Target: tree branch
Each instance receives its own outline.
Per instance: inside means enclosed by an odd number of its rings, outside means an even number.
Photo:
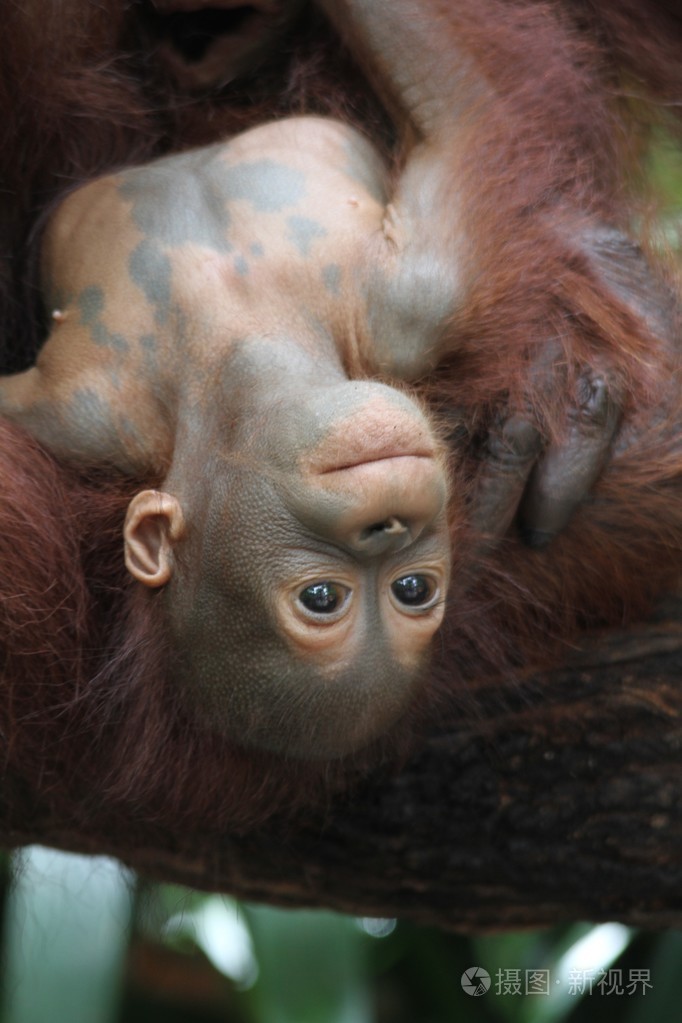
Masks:
[[[89,828],[82,820],[58,818],[34,804],[20,778],[7,778],[0,820],[5,845],[39,842],[91,853],[111,853],[146,875],[287,906],[318,905],[363,915],[396,916],[464,931],[547,925],[568,919],[616,919],[644,927],[680,926],[682,916],[682,597],[669,600],[650,623],[625,633],[610,633],[587,640],[566,666],[507,687],[498,682],[476,685],[468,718],[443,722],[402,770],[366,778],[321,810],[293,823],[282,818],[245,835],[178,830],[173,832],[133,823],[126,835]]]

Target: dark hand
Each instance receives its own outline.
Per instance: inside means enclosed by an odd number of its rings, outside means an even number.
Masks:
[[[547,443],[531,411],[510,411],[489,434],[473,501],[472,526],[482,535],[484,546],[493,546],[506,533],[515,518],[528,546],[540,548],[565,528],[578,505],[586,499],[605,466],[620,423],[624,392],[614,373],[589,367],[578,376],[573,397],[568,403],[566,425],[560,441]],[[652,359],[666,363],[674,353],[679,339],[679,311],[674,291],[653,271],[641,249],[623,233],[603,225],[593,225],[575,239],[575,259],[581,262],[585,281],[602,294],[607,313],[615,311],[639,323],[639,338],[649,336]],[[557,368],[562,362],[561,353],[550,344],[530,372],[530,392],[537,394],[557,388]]]
[[[613,399],[603,375],[586,371],[579,380],[577,401],[568,410],[566,431],[560,442],[545,445],[537,425],[530,414],[512,414],[489,434],[485,449],[484,459],[477,478],[472,520],[475,529],[492,546],[505,534],[517,515],[520,531],[530,547],[543,547],[567,525],[575,509],[589,494],[608,459],[609,451],[620,420],[620,404]]]

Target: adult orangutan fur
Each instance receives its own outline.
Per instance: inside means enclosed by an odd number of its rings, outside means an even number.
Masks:
[[[0,629],[5,696],[0,711],[8,769],[53,806],[80,804],[84,820],[124,814],[154,819],[249,823],[281,804],[302,805],[338,774],[398,751],[429,714],[464,692],[468,678],[520,670],[535,659],[555,655],[561,641],[586,625],[624,622],[641,613],[679,576],[682,544],[679,345],[677,310],[662,267],[654,275],[638,248],[627,240],[641,211],[631,186],[645,153],[644,126],[658,121],[682,93],[680,18],[657,2],[552,3],[484,1],[419,5],[433,21],[432,45],[449,48],[465,89],[481,75],[491,90],[474,96],[462,125],[453,190],[464,197],[464,219],[475,269],[466,305],[454,314],[439,365],[415,387],[452,435],[452,479],[483,514],[452,522],[454,590],[429,688],[398,734],[329,771],[243,750],[195,726],[165,682],[166,643],[156,604],[124,579],[120,551],[121,519],[132,493],[159,480],[125,480],[105,472],[84,478],[57,463],[17,428],[3,424],[0,448]],[[152,29],[136,20],[145,6],[32,3],[6,11],[5,27],[11,42],[0,67],[0,104],[3,114],[3,210],[8,248],[2,307],[8,369],[28,364],[42,335],[32,274],[41,211],[74,184],[106,170],[225,136],[274,114],[311,110],[358,120],[390,146],[390,133],[355,69],[330,53],[328,32],[315,21],[292,29],[290,56],[264,66],[259,80],[196,99],[173,81],[169,63],[156,65],[143,47]],[[623,412],[608,467],[561,534],[542,550],[524,546],[515,509],[534,463],[536,479],[527,490],[528,521],[546,490],[570,473],[563,455],[594,409],[603,420],[615,406]],[[486,486],[505,472],[521,481],[509,506],[493,510],[509,527],[502,541],[492,543]],[[530,432],[545,443],[545,458],[519,438]],[[591,403],[592,394],[605,382],[609,401]]]

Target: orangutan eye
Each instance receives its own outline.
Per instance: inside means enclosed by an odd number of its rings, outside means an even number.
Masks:
[[[339,584],[329,581],[321,581],[308,586],[300,592],[298,599],[306,610],[317,615],[329,615],[333,614],[342,608],[348,596],[348,590]]]
[[[407,608],[423,609],[434,601],[438,591],[436,583],[431,577],[420,574],[410,574],[396,580],[390,585],[394,597],[399,603]]]

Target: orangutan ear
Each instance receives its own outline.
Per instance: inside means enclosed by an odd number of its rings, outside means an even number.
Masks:
[[[176,498],[164,492],[146,490],[135,495],[128,508],[124,528],[125,563],[130,573],[139,581],[149,587],[160,587],[168,582],[173,572],[173,546],[184,536],[185,528],[182,510]]]

